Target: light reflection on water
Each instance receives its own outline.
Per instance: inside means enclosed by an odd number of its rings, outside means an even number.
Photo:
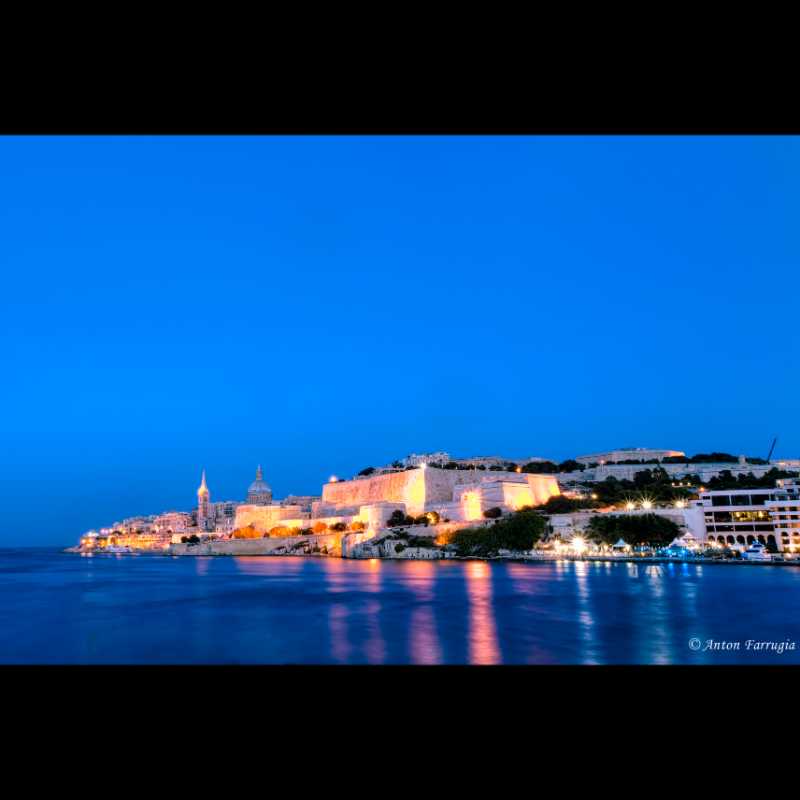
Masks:
[[[594,626],[594,621],[591,611],[591,601],[588,576],[589,569],[594,567],[593,563],[579,561],[573,563],[577,589],[579,630],[585,653],[584,663],[591,664],[599,663],[596,654],[596,646]]]
[[[486,562],[473,561],[467,562],[465,571],[469,601],[469,664],[501,664],[501,658],[497,635],[492,593],[492,566]]]
[[[427,561],[416,561],[409,564],[410,569],[404,570],[402,579],[404,585],[412,592],[415,602],[409,625],[409,649],[412,664],[443,664],[441,646],[439,641],[434,610],[432,604],[435,598],[434,589],[437,573],[437,565]]]
[[[213,558],[105,557],[82,558],[53,552],[0,551],[0,663],[276,663],[387,664],[800,663],[800,652],[696,652],[689,649],[688,639],[797,641],[800,645],[800,569],[789,568],[581,562],[510,563],[409,561],[351,561],[332,558],[264,557]]]

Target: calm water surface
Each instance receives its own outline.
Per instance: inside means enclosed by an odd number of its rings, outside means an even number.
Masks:
[[[0,550],[0,663],[522,664],[800,663],[800,569],[786,568],[574,562],[522,563],[348,561],[318,558],[103,556],[85,557],[48,550]],[[740,651],[692,651],[688,644],[692,639],[742,642]],[[797,642],[794,652],[746,651],[745,640]]]

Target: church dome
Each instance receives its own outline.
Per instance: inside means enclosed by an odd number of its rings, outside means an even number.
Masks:
[[[261,467],[259,464],[256,474],[256,478],[250,485],[248,489],[247,497],[248,503],[270,503],[272,498],[272,493],[271,489],[263,479]]]

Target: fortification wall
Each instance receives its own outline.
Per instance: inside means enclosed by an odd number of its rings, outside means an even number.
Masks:
[[[257,530],[264,532],[287,520],[307,519],[308,515],[304,513],[302,507],[298,505],[288,505],[282,506],[276,505],[262,506],[245,504],[237,507],[234,525],[235,529],[251,525]]]
[[[478,486],[503,480],[528,484],[534,504],[544,503],[551,496],[560,494],[557,481],[552,475],[527,474],[514,472],[473,470],[446,470],[428,467],[348,481],[329,483],[324,486],[321,504],[324,508],[352,508],[356,506],[382,502],[404,503],[408,514],[417,515],[452,501],[456,487],[470,485]]]
[[[190,546],[186,544],[172,544],[169,549],[169,554],[178,555],[206,556],[213,555],[246,556],[263,555],[299,555],[308,554],[316,548],[326,548],[330,555],[341,556],[342,533],[324,534],[275,538],[219,540]]]

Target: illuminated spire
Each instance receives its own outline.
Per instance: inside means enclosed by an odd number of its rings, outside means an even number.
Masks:
[[[256,480],[263,480],[262,469],[260,463],[257,468],[256,475]]]
[[[198,490],[198,496],[207,495],[210,493],[206,484],[206,478],[205,471],[203,468],[202,475],[201,484]]]

